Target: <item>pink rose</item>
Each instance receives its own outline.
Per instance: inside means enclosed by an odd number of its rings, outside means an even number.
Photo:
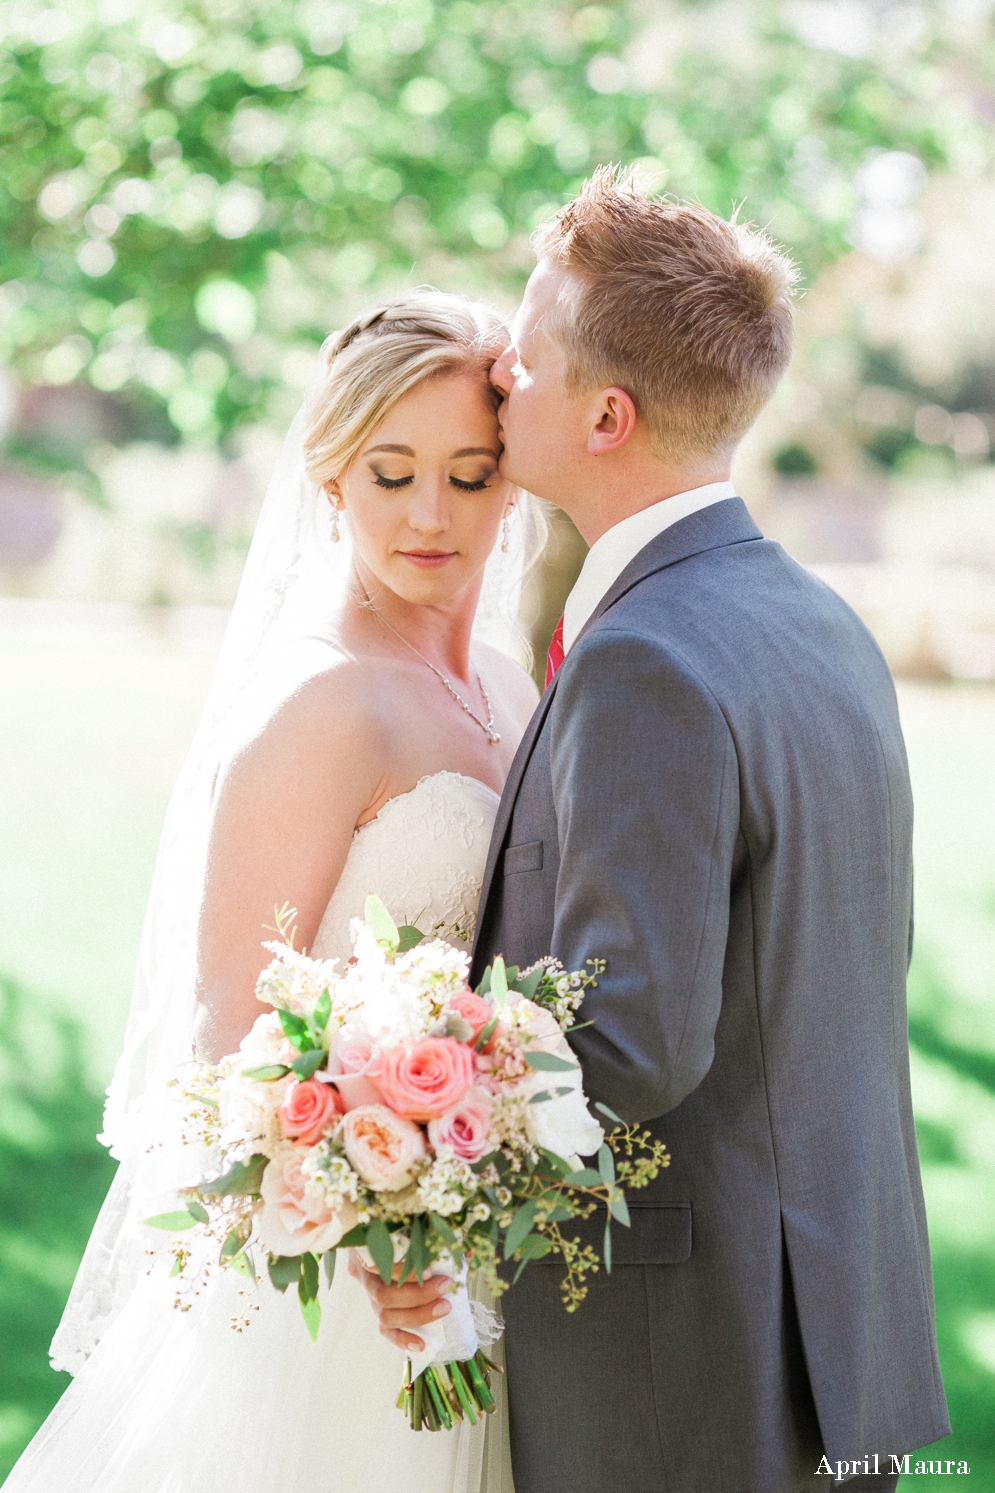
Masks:
[[[454,1039],[428,1037],[414,1044],[410,1049],[400,1046],[385,1054],[378,1084],[385,1100],[396,1113],[412,1120],[426,1121],[442,1115],[462,1098],[474,1080],[474,1054],[469,1046]]]
[[[418,1126],[402,1118],[383,1105],[358,1106],[347,1113],[342,1123],[341,1140],[348,1160],[366,1184],[375,1191],[399,1191],[411,1182],[415,1165],[426,1152],[424,1135]]]
[[[428,1134],[433,1147],[448,1145],[458,1157],[470,1162],[476,1161],[487,1151],[492,1111],[492,1099],[483,1088],[475,1087],[469,1090],[462,1100],[428,1125]]]
[[[306,1153],[302,1147],[286,1144],[278,1148],[263,1174],[260,1190],[264,1205],[257,1219],[257,1231],[265,1248],[275,1255],[299,1255],[311,1250],[319,1254],[335,1246],[342,1237],[358,1221],[355,1206],[348,1202],[334,1212],[313,1188],[311,1197],[306,1192],[307,1179],[300,1169]]]
[[[467,989],[459,993],[448,1002],[448,1008],[461,1016],[473,1029],[470,1044],[475,1043],[482,1029],[493,1019],[495,1012],[486,1000]],[[493,1046],[494,1038],[493,1034],[485,1046],[484,1051],[488,1051]]]
[[[298,1144],[311,1145],[317,1142],[334,1117],[344,1111],[337,1090],[312,1078],[307,1080],[292,1082],[280,1106],[279,1115],[284,1133]]]
[[[329,1071],[338,1074],[356,1074],[364,1071],[370,1064],[373,1049],[371,1040],[367,1037],[358,1035],[351,1037],[339,1037],[329,1057]]]
[[[359,1106],[380,1104],[383,1097],[376,1081],[380,1071],[379,1062],[372,1057],[372,1045],[368,1037],[355,1036],[350,1038],[340,1038],[330,1054],[326,1082],[333,1084],[340,1094],[342,1109],[345,1113]]]

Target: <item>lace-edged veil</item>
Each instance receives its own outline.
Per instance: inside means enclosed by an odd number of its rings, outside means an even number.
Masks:
[[[215,778],[228,744],[242,738],[246,717],[259,719],[284,651],[300,639],[329,635],[329,626],[344,596],[351,568],[351,547],[344,521],[341,542],[332,542],[327,501],[305,472],[303,441],[306,404],[291,426],[267,490],[200,724],[170,799],[149,896],[123,1050],[107,1092],[102,1139],[120,1164],[94,1228],[51,1348],[52,1368],[76,1373],[124,1305],[147,1265],[146,1252],[156,1240],[140,1219],[171,1207],[191,1165],[180,1142],[180,1091],[170,1081],[192,1057],[196,969],[196,934]],[[514,620],[523,575],[542,544],[546,528],[533,500],[524,497],[511,519],[507,552],[497,545],[487,565],[473,633],[508,651],[522,650]]]

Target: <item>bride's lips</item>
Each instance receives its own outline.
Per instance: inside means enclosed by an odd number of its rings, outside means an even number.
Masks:
[[[448,552],[424,550],[414,550],[410,551],[402,551],[403,556],[418,567],[428,569],[441,567],[456,556],[456,552]]]

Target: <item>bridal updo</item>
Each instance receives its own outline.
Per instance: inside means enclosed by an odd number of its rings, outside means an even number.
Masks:
[[[488,380],[488,369],[509,345],[509,331],[494,308],[461,296],[429,290],[420,290],[369,309],[343,330],[328,337],[321,349],[322,366],[317,384],[306,406],[303,442],[306,472],[310,480],[318,486],[340,475],[397,400],[426,378],[467,373],[479,377],[483,393],[496,409],[500,397]]]

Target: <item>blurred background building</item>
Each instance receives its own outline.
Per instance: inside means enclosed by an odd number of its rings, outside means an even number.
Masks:
[[[911,985],[914,1076],[936,1257],[942,1351],[954,1413],[953,1454],[971,1461],[975,1488],[995,1489],[995,1045],[992,1024],[995,935],[995,179],[995,30],[992,0],[633,0],[605,5],[493,0],[0,0],[0,974],[3,978],[0,1263],[0,1472],[63,1387],[43,1355],[107,1177],[97,1102],[119,1039],[163,802],[194,724],[272,461],[329,332],[375,296],[424,282],[489,298],[511,312],[532,264],[529,235],[600,161],[637,162],[658,189],[767,226],[803,267],[798,352],[789,378],[740,453],[734,476],[762,527],[844,594],[873,628],[898,678],[919,804],[920,945]],[[584,548],[562,518],[523,605],[539,658]]]

